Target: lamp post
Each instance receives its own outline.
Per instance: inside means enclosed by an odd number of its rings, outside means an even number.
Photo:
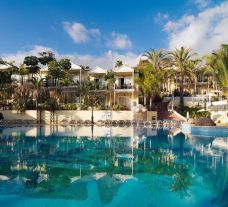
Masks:
[[[171,109],[173,112],[174,106],[174,90],[172,93],[172,102]]]
[[[207,102],[206,97],[204,97],[204,109],[206,112],[206,104]]]
[[[94,124],[94,117],[93,113],[94,109],[93,102],[91,107],[92,107],[91,122],[93,126]]]

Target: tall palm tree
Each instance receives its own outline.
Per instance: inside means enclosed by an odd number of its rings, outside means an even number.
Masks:
[[[13,100],[13,104],[15,109],[21,111],[23,111],[27,109],[31,106],[32,97],[30,91],[31,93],[31,89],[29,84],[27,83],[23,83],[25,84],[17,85],[18,86],[14,89]]]
[[[44,79],[42,78],[36,78],[34,76],[31,80],[31,82],[33,86],[36,91],[36,111],[38,108],[38,104],[39,98],[40,90],[42,86],[43,82]]]
[[[151,49],[150,51],[144,53],[142,57],[146,57],[146,60],[142,58],[137,68],[139,72],[139,76],[134,79],[142,92],[144,101],[144,105],[148,105],[151,110],[152,108],[153,97],[158,96],[159,96],[162,90],[164,84],[165,70],[168,66],[169,61],[169,57],[167,53],[162,49],[158,50]]]
[[[110,97],[110,106],[112,109],[112,95],[114,96],[114,94],[111,94],[114,92],[115,83],[116,79],[113,71],[109,71],[105,76],[104,78],[107,84],[107,90],[109,91]]]
[[[215,51],[210,58],[207,63],[214,69],[217,81],[221,88],[222,87],[223,89],[227,89],[228,85],[228,45],[224,44],[222,44],[219,50]]]
[[[66,98],[66,103],[68,103],[69,95],[69,90],[68,90],[70,85],[73,83],[73,76],[69,73],[67,72],[63,78],[60,83],[61,83],[61,86],[66,86],[67,92],[65,96]]]
[[[24,64],[22,64],[19,68],[18,72],[21,78],[21,83],[23,86],[24,82],[24,77],[27,75],[29,75],[29,71],[26,65]]]
[[[184,80],[186,76],[190,76],[193,74],[192,71],[195,66],[193,63],[194,63],[193,57],[197,55],[196,54],[195,52],[194,54],[190,48],[181,47],[180,49],[176,49],[172,52],[169,53],[172,61],[171,62],[171,66],[175,66],[176,70],[176,71],[179,75],[180,81],[180,106],[181,110],[183,110],[184,104]]]
[[[156,71],[161,70],[168,67],[168,62],[169,64],[170,59],[168,55],[163,49],[157,50],[152,49],[149,51],[144,53],[143,56],[147,58],[148,61]]]
[[[210,83],[210,79],[214,77],[215,76],[215,72],[212,67],[208,66],[206,66],[203,70],[202,72],[203,76],[207,77],[207,90],[209,94]]]
[[[160,96],[161,91],[163,82],[162,82],[164,75],[164,71],[160,70],[161,71],[157,71],[149,64],[148,64],[143,67],[139,66],[138,69],[139,71],[139,75],[135,77],[135,82],[138,86],[142,93],[144,98],[144,105],[146,105],[151,111],[152,109],[152,104],[154,100],[154,97],[156,97]]]

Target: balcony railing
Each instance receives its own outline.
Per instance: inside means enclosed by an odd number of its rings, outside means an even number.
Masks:
[[[115,89],[133,89],[134,87],[130,84],[124,84],[120,85],[115,85]]]
[[[89,90],[106,90],[107,88],[107,86],[105,85],[98,85],[96,86],[89,86]]]

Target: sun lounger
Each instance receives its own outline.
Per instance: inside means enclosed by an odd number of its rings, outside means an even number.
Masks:
[[[120,127],[124,127],[125,125],[125,121],[124,120],[120,120],[119,119],[118,124]]]
[[[111,126],[112,123],[111,120],[105,120],[105,126]]]
[[[118,121],[116,120],[112,120],[112,126],[116,127],[117,125],[118,127]]]
[[[101,120],[98,120],[96,123],[97,126],[104,126],[105,125],[105,121]]]
[[[126,120],[125,123],[126,126],[129,127],[131,126],[131,121],[130,120]]]
[[[86,120],[85,122],[84,120],[84,125],[88,126],[91,125],[92,125],[92,124],[91,120]]]

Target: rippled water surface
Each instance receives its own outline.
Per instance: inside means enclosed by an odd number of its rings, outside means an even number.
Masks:
[[[217,131],[204,128],[195,128],[190,135],[178,134],[174,131],[149,129],[119,128],[97,128],[83,127],[79,128],[63,127],[52,127],[29,128],[0,128],[0,206],[34,207],[85,206],[108,206],[112,207],[121,206],[175,207],[190,206],[197,207],[228,206],[228,171],[227,167],[228,157],[228,133],[223,129]]]

